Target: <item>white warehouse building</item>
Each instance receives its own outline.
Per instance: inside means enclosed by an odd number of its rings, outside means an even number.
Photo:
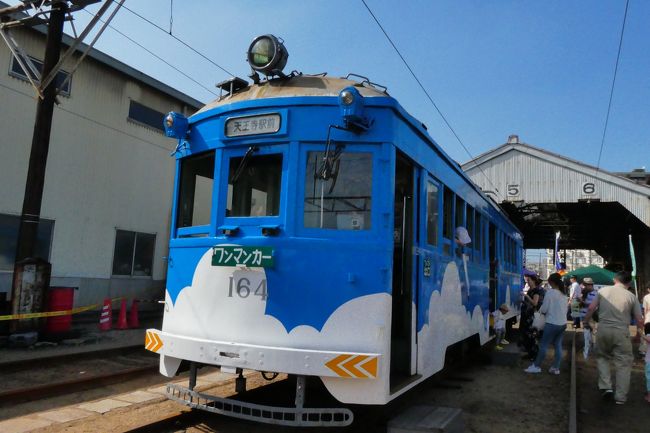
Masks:
[[[75,294],[75,306],[94,304],[107,297],[125,296],[129,298],[160,299],[164,294],[171,202],[174,174],[174,160],[170,155],[177,143],[164,136],[162,122],[163,114],[173,110],[189,115],[201,106],[199,102],[93,48],[64,89],[54,113],[42,206],[37,249],[40,256],[52,264],[51,286],[79,287]],[[35,93],[4,41],[0,47],[0,146],[2,152],[0,163],[0,297],[10,297],[18,228],[26,181],[36,107]],[[44,29],[19,29],[11,31],[21,47],[41,66],[45,47]],[[64,66],[60,75],[67,74],[78,55]],[[64,45],[72,40],[64,35]]]

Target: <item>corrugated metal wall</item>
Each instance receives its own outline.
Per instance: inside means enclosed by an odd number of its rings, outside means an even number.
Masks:
[[[578,165],[569,161],[562,165],[544,159],[543,154],[535,155],[514,149],[492,159],[479,164],[486,176],[490,178],[491,184],[476,166],[466,171],[470,178],[484,190],[493,190],[495,185],[499,189],[498,199],[512,201],[522,200],[528,203],[573,203],[579,200],[596,199],[602,202],[619,202],[650,228],[650,197],[630,188],[625,188],[609,180],[609,174],[597,177],[584,173]],[[593,194],[591,188],[589,184],[593,184]],[[628,182],[621,179],[622,183]]]

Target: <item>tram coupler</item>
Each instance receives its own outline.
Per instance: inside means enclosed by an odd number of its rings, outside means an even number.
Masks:
[[[303,375],[298,375],[296,378],[296,390],[295,405],[297,409],[303,409],[306,395],[306,377]]]
[[[189,379],[189,390],[194,390],[195,385],[196,387],[197,373],[197,363],[195,362],[190,362]]]
[[[237,368],[238,377],[235,380],[235,389],[236,393],[242,393],[246,392],[246,379],[243,375],[243,369],[239,368]]]

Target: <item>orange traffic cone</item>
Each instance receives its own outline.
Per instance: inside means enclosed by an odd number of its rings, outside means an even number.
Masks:
[[[138,299],[133,299],[132,305],[129,314],[129,318],[128,322],[129,328],[138,328],[139,326],[138,309]]]
[[[126,299],[122,298],[121,303],[116,329],[128,329],[126,314],[127,307],[126,304]]]
[[[107,297],[104,301],[104,304],[101,311],[99,323],[99,329],[102,331],[106,331],[111,329],[112,325],[112,314],[111,299]]]

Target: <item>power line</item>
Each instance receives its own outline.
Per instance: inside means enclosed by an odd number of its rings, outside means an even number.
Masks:
[[[468,155],[472,161],[476,158],[471,153],[444,115],[428,92],[412,69],[399,50],[386,31],[368,5],[365,0],[361,0],[363,4],[366,8],[389,42],[396,52],[419,86],[454,136]],[[498,194],[498,189],[492,182],[479,165],[475,163],[475,167],[477,167],[495,190]]]
[[[615,86],[622,47],[623,38],[625,29],[627,15],[629,3],[629,0],[626,0],[626,2],[623,20],[620,36],[618,50],[616,60],[614,73],[612,82],[610,92],[608,107],[601,142],[597,164],[597,170],[599,170],[606,134],[612,103]]]
[[[55,108],[62,111],[70,114],[111,130],[117,133],[130,137],[134,139],[161,149],[168,152],[172,149],[134,135],[126,132],[122,129],[111,126],[88,117],[79,113],[74,112],[65,108],[61,105],[55,106]],[[35,101],[35,97],[31,94],[21,91],[1,83],[0,82],[0,87]]]
[[[215,96],[218,94],[212,90],[190,76],[184,72],[150,50],[121,31],[109,24],[108,27],[128,40],[153,56],[164,63],[168,66],[196,84]],[[95,15],[85,9],[83,10],[91,15]]]
[[[192,46],[162,27],[138,13],[127,7],[123,5],[122,7],[134,15],[171,37],[195,53],[219,69],[232,77],[235,77],[235,75],[223,67],[212,60],[206,55],[194,48]]]

